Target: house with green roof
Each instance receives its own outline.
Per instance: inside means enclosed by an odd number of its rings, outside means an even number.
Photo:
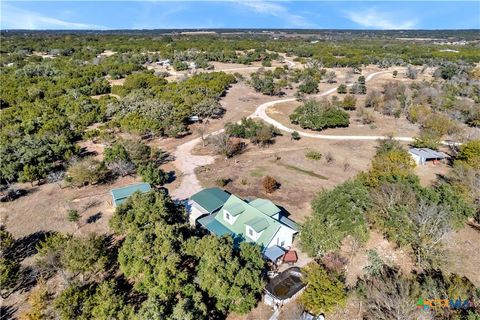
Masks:
[[[292,245],[294,236],[298,231],[298,227],[295,222],[282,215],[282,210],[269,200],[265,199],[257,199],[250,201],[244,200],[234,195],[231,195],[220,189],[216,188],[202,190],[189,199],[191,207],[190,212],[196,214],[197,207],[203,208],[203,214],[196,218],[196,222],[217,236],[231,235],[237,244],[243,241],[255,243],[260,246],[265,256],[273,261],[283,255],[284,251],[290,249]]]

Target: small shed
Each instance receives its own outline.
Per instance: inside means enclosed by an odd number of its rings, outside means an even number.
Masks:
[[[410,148],[409,151],[410,154],[416,163],[417,164],[421,165],[425,165],[427,161],[437,161],[445,159],[447,157],[444,153],[440,152],[427,148]]]
[[[139,184],[134,184],[126,186],[121,188],[113,189],[111,190],[112,202],[115,207],[119,205],[124,202],[127,198],[137,191],[141,193],[145,193],[151,190],[151,188],[150,184],[146,183],[137,183]]]

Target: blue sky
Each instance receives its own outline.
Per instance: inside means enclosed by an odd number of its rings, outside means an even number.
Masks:
[[[480,29],[480,1],[329,1],[189,1],[31,1],[8,1],[0,0],[1,9],[0,20],[1,29],[154,29],[177,28],[307,28],[330,29]]]

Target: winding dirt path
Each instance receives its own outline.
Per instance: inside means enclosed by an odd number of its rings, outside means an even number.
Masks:
[[[200,166],[204,166],[213,163],[216,157],[205,155],[201,156],[192,154],[192,150],[202,139],[196,138],[177,147],[174,153],[176,159],[173,163],[178,170],[182,172],[181,176],[182,180],[180,186],[172,192],[172,197],[181,200],[186,199],[202,189],[199,181],[195,173],[195,169]],[[266,113],[267,109],[275,105],[286,102],[291,102],[296,100],[296,98],[286,98],[272,101],[259,105],[255,111],[249,118],[259,118],[283,131],[292,133],[294,130],[269,117]],[[300,136],[320,139],[335,140],[375,140],[388,138],[384,136],[344,136],[317,134],[299,131]],[[368,75],[365,80],[369,81],[376,76],[386,73],[392,72],[392,70],[386,71],[375,72]],[[328,95],[337,91],[336,87],[316,95],[316,97],[320,97]],[[409,142],[413,141],[413,137],[393,137],[397,140]],[[215,135],[224,131],[223,129],[211,133],[208,135]],[[294,62],[286,60],[290,65],[295,66]]]
[[[283,131],[291,133],[295,130],[286,126],[283,124],[269,117],[266,112],[267,109],[278,104],[296,101],[296,98],[286,98],[265,103],[258,106],[255,112],[249,117],[255,118],[259,118],[268,123]],[[311,133],[302,131],[298,131],[299,135],[306,137],[330,140],[375,140],[388,138],[385,136],[361,136],[355,135],[351,136],[339,135],[330,135]],[[369,74],[366,78],[366,82],[371,80],[376,76],[383,74],[393,72],[390,70],[388,71],[381,71]],[[314,96],[318,97],[324,97],[337,91],[337,87],[332,88]],[[394,137],[395,140],[410,142],[415,140],[411,137]],[[353,85],[349,84],[348,87]]]

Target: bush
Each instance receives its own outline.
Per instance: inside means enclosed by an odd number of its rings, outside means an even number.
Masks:
[[[265,176],[262,181],[262,185],[265,192],[268,193],[272,193],[280,187],[279,181],[278,183],[273,177],[269,176]]]
[[[319,152],[314,150],[310,150],[305,153],[305,156],[307,159],[314,160],[318,161],[319,160],[322,158],[322,154]]]
[[[221,187],[224,187],[232,181],[230,178],[221,178],[216,180],[217,185]]]
[[[347,92],[347,86],[344,84],[340,84],[337,88],[337,93],[342,94],[346,94]]]
[[[293,131],[291,134],[291,139],[294,140],[300,140],[301,138],[300,134],[296,131]]]
[[[356,104],[357,100],[354,95],[351,95],[349,94],[345,96],[343,100],[340,104],[341,107],[346,110],[355,110],[356,108]]]
[[[291,123],[298,124],[303,128],[306,128],[316,130],[322,130],[326,128],[344,127],[348,127],[349,123],[349,117],[348,113],[334,106],[326,100],[319,101],[309,100],[303,105],[295,109],[294,111],[290,116]]]
[[[81,217],[77,210],[73,209],[69,209],[67,214],[68,216],[68,220],[71,222],[77,222],[80,218]]]
[[[67,174],[66,181],[77,187],[81,187],[90,184],[95,184],[103,182],[106,180],[110,173],[103,162],[101,162],[92,158],[86,158],[76,162],[69,167]]]

